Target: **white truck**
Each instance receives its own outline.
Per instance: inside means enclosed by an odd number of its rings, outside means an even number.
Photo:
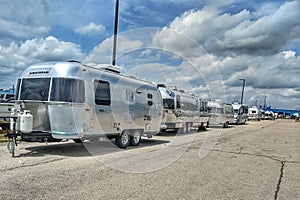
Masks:
[[[0,103],[0,129],[5,130],[9,128],[9,121],[11,108],[15,107],[14,106],[14,103]]]
[[[236,124],[245,124],[248,118],[248,106],[244,104],[239,104],[238,102],[234,102],[232,105],[234,110],[234,118],[233,123]]]
[[[253,120],[260,121],[262,117],[262,113],[260,109],[258,108],[256,107],[258,106],[253,106],[249,108],[248,111],[248,120]]]
[[[0,103],[3,103],[9,100],[9,99],[13,99],[15,96],[15,94],[10,94],[6,93],[8,94],[0,94]]]

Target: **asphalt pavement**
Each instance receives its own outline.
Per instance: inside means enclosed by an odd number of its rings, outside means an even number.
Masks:
[[[274,121],[249,122],[245,125],[232,125],[226,129],[215,127],[199,132],[193,131],[188,134],[176,134],[172,131],[157,135],[150,139],[144,139],[138,147],[130,147],[125,150],[118,149],[113,142],[97,138],[86,139],[83,144],[77,144],[72,141],[56,143],[20,143],[16,150],[16,157],[12,158],[6,148],[6,143],[0,143],[0,199],[7,199],[252,199],[300,199],[300,123],[292,120],[278,120]]]

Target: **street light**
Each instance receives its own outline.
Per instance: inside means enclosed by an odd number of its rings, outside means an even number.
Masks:
[[[241,104],[243,104],[244,88],[245,86],[245,79],[238,79],[240,80],[244,81],[243,82],[242,94],[241,99]]]
[[[115,13],[114,29],[114,35],[113,46],[113,50],[112,65],[115,66],[116,64],[116,53],[117,37],[118,22],[119,6],[119,0],[116,0]]]

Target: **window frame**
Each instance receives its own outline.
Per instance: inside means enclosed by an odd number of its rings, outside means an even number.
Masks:
[[[94,101],[96,105],[109,106],[111,105],[111,94],[110,87],[111,89],[110,82],[102,80],[96,79],[93,81],[94,85]],[[97,92],[99,84],[99,83],[103,84],[107,84],[107,87],[105,88],[107,93],[105,94],[110,98],[104,99],[105,98],[101,99],[97,98]],[[103,88],[102,89],[103,91]]]

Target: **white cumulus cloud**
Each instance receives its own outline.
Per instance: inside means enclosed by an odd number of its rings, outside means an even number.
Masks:
[[[102,25],[98,25],[93,22],[90,22],[88,25],[76,28],[74,31],[74,32],[79,34],[82,35],[87,35],[89,36],[103,33],[106,30],[104,26]]]
[[[0,46],[0,77],[1,81],[9,86],[16,80],[18,76],[28,65],[39,62],[48,61],[53,61],[64,60],[62,61],[71,60],[77,60],[82,61],[85,56],[81,49],[80,45],[68,42],[61,41],[56,38],[52,36],[49,36],[45,38],[37,38],[31,39],[19,44],[13,42],[6,46]],[[10,70],[1,70],[6,68],[10,68]],[[1,85],[2,88],[6,86]]]

